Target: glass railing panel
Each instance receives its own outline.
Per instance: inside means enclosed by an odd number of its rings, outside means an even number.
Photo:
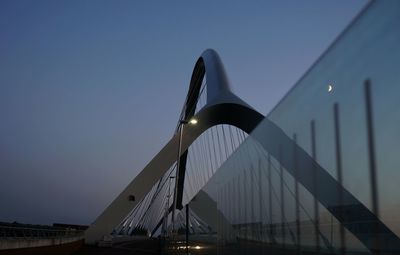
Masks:
[[[398,184],[400,180],[398,146],[400,139],[400,77],[398,73],[400,58],[400,1],[372,1],[360,15],[251,134],[221,166],[189,203],[190,217],[194,218],[189,237],[193,254],[299,254],[368,254],[375,252],[386,254],[400,253],[400,200],[398,196]]]

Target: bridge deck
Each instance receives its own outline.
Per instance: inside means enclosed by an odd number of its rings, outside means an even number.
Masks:
[[[157,254],[161,254],[158,240],[148,240],[144,241],[142,240],[140,241],[133,241],[125,242],[113,245],[113,247],[109,248],[104,248],[92,246],[84,246],[77,252],[72,255],[128,255],[141,254],[148,255]]]

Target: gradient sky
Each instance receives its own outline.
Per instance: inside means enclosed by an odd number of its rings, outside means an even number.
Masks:
[[[193,66],[204,49],[213,48],[220,54],[235,93],[262,113],[267,114],[272,108],[364,6],[367,0],[318,1],[214,1],[49,1],[1,0],[0,6],[0,221],[48,224],[55,222],[90,224],[95,218],[152,158],[172,136],[188,87]]]

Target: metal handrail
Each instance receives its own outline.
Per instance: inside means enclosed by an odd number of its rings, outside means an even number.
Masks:
[[[66,237],[74,237],[83,236],[84,231],[80,230],[72,229],[57,229],[35,228],[24,227],[4,226],[0,226],[0,239],[48,239]]]

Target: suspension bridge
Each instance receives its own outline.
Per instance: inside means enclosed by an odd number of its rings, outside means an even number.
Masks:
[[[213,49],[204,51],[195,64],[182,110],[172,138],[147,165],[97,218],[84,233],[84,240],[87,245],[113,246],[126,252],[132,247],[138,251],[141,243],[153,248],[153,253],[172,254],[400,254],[399,199],[397,195],[400,176],[397,170],[399,163],[398,150],[400,114],[398,96],[400,92],[398,71],[400,56],[400,1],[372,1],[366,7],[268,115],[264,116],[234,93],[220,57]]]

